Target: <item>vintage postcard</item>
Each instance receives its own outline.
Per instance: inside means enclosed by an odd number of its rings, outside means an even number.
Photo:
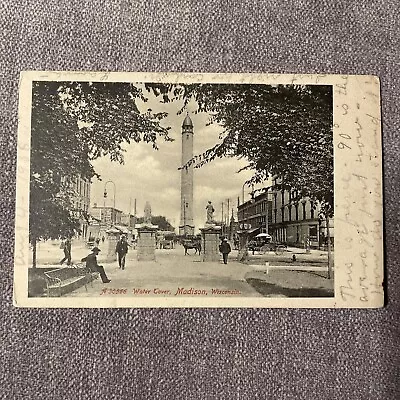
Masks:
[[[373,76],[247,74],[57,72],[21,72],[19,114],[15,239],[14,304],[19,307],[321,307],[375,308],[383,306],[383,237],[381,128],[379,79]]]

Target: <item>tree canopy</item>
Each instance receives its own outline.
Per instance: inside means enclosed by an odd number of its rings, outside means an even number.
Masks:
[[[250,183],[260,183],[273,176],[279,177],[282,187],[293,189],[302,195],[307,195],[320,202],[327,213],[333,213],[333,120],[332,87],[327,85],[274,85],[252,84],[195,84],[165,85],[159,84],[146,87],[164,102],[183,100],[183,109],[193,99],[197,104],[197,112],[206,112],[210,114],[209,124],[218,124],[224,129],[219,142],[202,154],[197,155],[188,163],[200,167],[218,157],[237,157],[248,161],[246,168],[255,172]]]
[[[153,225],[157,225],[160,230],[165,231],[174,231],[175,228],[172,226],[165,216],[152,216],[151,218],[151,222]],[[140,224],[144,222],[144,218],[140,216],[137,220],[137,223]]]
[[[197,105],[197,112],[207,112],[210,116],[209,124],[218,124],[224,129],[217,144],[188,162],[198,168],[218,157],[236,157],[247,161],[246,168],[255,172],[250,183],[262,182],[273,176],[278,176],[285,188],[290,188],[318,200],[328,214],[333,212],[333,180],[332,87],[324,85],[206,84],[165,84],[152,83],[144,85],[163,102],[181,101],[180,114],[193,99]],[[169,128],[164,128],[159,124],[166,114],[154,112],[150,109],[143,113],[138,110],[137,100],[147,102],[140,84],[99,82],[34,82],[32,94],[31,147],[30,236],[31,240],[55,238],[72,235],[79,227],[78,217],[74,212],[73,200],[76,195],[71,184],[77,176],[90,180],[97,175],[91,161],[106,155],[113,161],[124,163],[124,143],[146,141],[156,149],[158,139],[171,140],[168,135]]]
[[[171,140],[168,135],[169,128],[164,128],[158,123],[166,115],[162,113],[154,113],[150,110],[141,114],[136,103],[136,99],[147,101],[140,88],[130,83],[82,82],[51,82],[33,82],[32,99],[31,130],[30,214],[30,240],[57,238],[64,236],[71,236],[79,227],[78,217],[74,211],[73,200],[76,195],[71,185],[78,176],[90,180],[97,175],[90,161],[102,156],[109,156],[111,160],[123,163],[124,143],[144,141],[149,143],[157,150],[157,139]]]

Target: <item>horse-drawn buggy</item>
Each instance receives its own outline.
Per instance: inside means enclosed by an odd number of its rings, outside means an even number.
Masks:
[[[279,242],[272,240],[272,238],[269,234],[261,233],[254,238],[249,242],[247,246],[248,250],[252,251],[253,256],[256,252],[259,254],[264,254],[268,252],[275,252],[275,254],[279,255],[286,251],[287,247],[286,243]]]

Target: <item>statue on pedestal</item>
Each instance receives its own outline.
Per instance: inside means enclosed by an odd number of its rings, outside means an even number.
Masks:
[[[145,204],[144,213],[144,224],[151,225],[151,207],[149,203],[150,202],[146,202]]]
[[[211,202],[212,201],[208,201],[208,205],[206,206],[207,214],[207,218],[206,223],[209,224],[214,224],[214,219],[213,217],[215,210]]]

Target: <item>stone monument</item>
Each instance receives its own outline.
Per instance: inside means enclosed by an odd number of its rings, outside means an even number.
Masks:
[[[213,206],[211,201],[208,201],[208,203],[206,207],[207,213],[207,217],[206,224],[214,224],[214,214],[215,210]]]
[[[137,247],[137,255],[138,261],[155,261],[156,233],[158,226],[151,223],[151,207],[149,202],[146,202],[144,210],[144,220],[143,224],[137,225],[138,238]]]
[[[194,135],[193,124],[188,114],[182,123],[182,150],[181,165],[186,167],[181,169],[181,215],[179,227],[179,235],[184,236],[188,235],[190,236],[194,235],[195,228],[194,223],[194,209],[193,192],[194,164],[186,165],[193,157],[193,151]]]
[[[214,220],[214,214],[215,210],[210,200],[206,207],[207,215],[207,219],[205,225],[205,227],[200,229],[202,236],[202,261],[209,261],[218,262],[220,258],[219,249],[219,238],[221,234],[221,227],[216,224]]]
[[[117,260],[116,250],[116,246],[120,232],[119,230],[114,227],[112,227],[106,231],[107,239],[105,243],[105,246],[101,245],[99,245],[100,249],[104,252],[102,253],[104,254],[100,253],[101,260],[102,259],[106,262],[113,262]]]

